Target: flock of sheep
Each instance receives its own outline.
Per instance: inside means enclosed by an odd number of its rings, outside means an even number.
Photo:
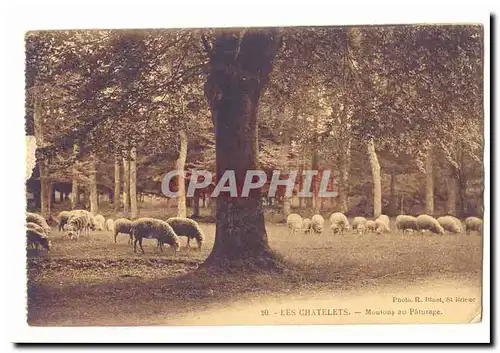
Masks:
[[[399,215],[396,219],[396,229],[404,233],[408,231],[429,231],[433,233],[443,235],[447,232],[455,234],[463,232],[463,225],[460,220],[452,216],[445,216],[437,218],[424,214],[417,217],[406,215]],[[332,233],[344,235],[344,231],[352,230],[361,235],[364,233],[376,233],[378,234],[391,232],[389,216],[383,215],[374,220],[368,220],[363,217],[354,217],[351,225],[344,213],[334,212],[329,219]],[[313,232],[319,234],[323,233],[325,220],[321,215],[315,214],[311,219],[303,218],[298,214],[293,213],[287,216],[287,225],[290,230],[290,234],[293,235],[298,231],[302,231],[305,233]],[[482,232],[482,220],[476,217],[469,217],[464,222],[466,231],[469,236],[472,231]]]
[[[132,221],[125,218],[121,218],[116,220],[110,219],[106,220],[102,215],[93,216],[89,211],[83,210],[73,210],[71,211],[62,211],[57,217],[58,229],[64,232],[65,236],[71,239],[78,240],[81,234],[85,234],[91,238],[91,231],[111,231],[114,235],[114,242],[116,243],[117,235],[121,233],[129,235],[129,245],[134,244],[134,252],[136,252],[137,242],[143,254],[142,241],[144,238],[151,239],[157,239],[157,246],[163,252],[163,244],[169,244],[176,252],[180,250],[179,236],[187,236],[187,247],[190,248],[190,240],[195,239],[200,250],[205,238],[203,232],[196,221],[188,218],[174,217],[170,218],[165,221],[153,218],[140,218]],[[26,217],[27,240],[28,246],[35,247],[40,246],[50,252],[51,243],[49,237],[51,229],[46,220],[39,214],[27,212]]]
[[[112,219],[106,219],[101,215],[93,216],[88,210],[74,210],[70,211],[62,211],[57,217],[58,227],[68,238],[77,240],[83,233],[90,237],[93,230],[104,231],[113,231],[115,244],[119,233],[129,235],[128,245],[134,245],[134,252],[136,252],[137,242],[143,254],[142,242],[143,238],[152,239],[157,239],[157,246],[163,252],[163,244],[168,244],[177,252],[180,248],[179,236],[186,236],[188,249],[192,239],[196,240],[199,249],[201,249],[205,237],[197,222],[188,218],[172,217],[165,221],[153,218],[140,218],[132,221],[126,218]],[[395,222],[396,229],[404,233],[410,231],[414,232],[427,231],[437,234],[443,235],[447,232],[456,234],[465,231],[469,234],[473,231],[482,232],[482,220],[475,217],[468,217],[463,224],[460,220],[452,216],[444,216],[436,219],[425,214],[416,217],[405,215],[398,215]],[[390,221],[388,216],[382,215],[374,220],[368,220],[363,217],[354,217],[351,225],[344,213],[336,212],[329,217],[332,234],[343,234],[351,229],[361,235],[365,233],[390,233]],[[51,247],[50,236],[51,229],[46,220],[39,214],[26,212],[26,230],[28,247],[41,247],[49,251]],[[297,231],[312,232],[320,235],[324,230],[325,219],[320,215],[316,213],[311,219],[303,218],[298,214],[293,213],[287,216],[287,225],[290,230],[290,234],[294,235]]]

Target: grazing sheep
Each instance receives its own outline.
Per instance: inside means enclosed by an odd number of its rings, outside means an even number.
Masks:
[[[334,212],[336,213],[331,214],[329,220],[331,224],[331,229],[333,233],[334,234],[339,233],[342,235],[344,231],[344,229],[349,229],[349,223],[347,218],[343,213],[339,212]]]
[[[140,218],[132,222],[132,232],[135,239],[134,244],[134,252],[136,252],[136,246],[138,241],[141,250],[144,254],[142,243],[143,238],[154,239],[158,239],[160,250],[163,251],[163,244],[166,243],[170,245],[174,250],[176,252],[180,250],[180,244],[179,239],[172,227],[166,222],[158,219],[150,218]]]
[[[311,219],[311,227],[314,232],[318,234],[320,234],[323,232],[324,228],[324,219],[321,215],[317,214],[315,214]]]
[[[37,248],[39,244],[48,251],[50,251],[51,243],[47,235],[44,230],[41,226],[37,224],[32,222],[28,222],[26,226],[27,245],[33,248]]]
[[[71,212],[69,211],[62,211],[58,214],[57,218],[58,224],[58,230],[60,231],[64,230],[64,226],[66,225],[68,220],[71,215]]]
[[[100,214],[99,214],[94,217],[93,216],[93,220],[96,230],[100,231],[104,230],[105,222],[105,218]]]
[[[465,226],[467,234],[470,235],[471,231],[478,231],[481,235],[483,222],[480,218],[474,217],[468,217],[465,221]]]
[[[114,223],[114,242],[117,243],[116,239],[118,234],[120,233],[127,234],[129,235],[129,239],[128,244],[131,245],[133,241],[133,234],[132,227],[133,229],[132,221],[129,220],[125,218],[119,218],[121,219],[117,219]]]
[[[311,229],[311,220],[307,218],[304,218],[303,221],[303,227],[304,233],[310,233]]]
[[[90,230],[94,229],[94,225],[92,221],[92,216],[89,211],[81,210],[72,210],[70,216],[65,227],[67,235],[72,240],[75,235],[77,240],[82,233],[84,230],[88,236],[90,234]]]
[[[44,217],[38,214],[34,213],[26,212],[26,223],[33,223],[37,224],[42,227],[47,235],[49,235],[51,230],[51,229]]]
[[[460,222],[461,221],[456,218],[452,216],[445,216],[437,218],[438,223],[443,227],[443,229],[451,233],[458,233],[462,232],[462,227]]]
[[[290,235],[294,235],[296,231],[303,228],[303,221],[301,216],[295,213],[293,213],[287,216],[287,225],[289,229],[290,227]]]
[[[365,224],[365,229],[369,232],[375,232],[377,229],[377,223],[375,221],[371,220],[367,220]]]
[[[352,226],[353,230],[357,230],[358,232],[358,233],[362,234],[366,227],[366,222],[367,222],[366,218],[362,217],[354,217],[353,221],[352,222]]]
[[[204,234],[197,222],[189,218],[176,217],[172,217],[166,221],[172,228],[177,235],[178,236],[187,236],[187,247],[190,248],[190,239],[195,239],[198,245],[198,248],[200,251],[205,238]]]
[[[383,219],[377,218],[375,221],[375,230],[377,234],[386,233],[390,232],[390,230],[387,224]]]
[[[114,232],[114,220],[112,219],[107,219],[105,225],[105,229],[108,231]]]
[[[389,232],[390,232],[390,220],[388,216],[386,215],[381,215],[374,221],[378,221],[376,220],[383,222],[386,226],[386,231]]]
[[[398,215],[396,219],[396,227],[398,230],[402,230],[404,234],[408,230],[414,231],[418,231],[419,229],[417,218],[412,216],[406,215]]]
[[[440,234],[442,235],[444,234],[444,230],[443,228],[436,219],[431,216],[424,214],[417,216],[417,222],[419,230],[428,230],[436,234]]]

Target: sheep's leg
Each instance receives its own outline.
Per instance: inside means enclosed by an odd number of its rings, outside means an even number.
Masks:
[[[135,236],[134,247],[134,252],[136,252],[136,247],[138,240],[137,236],[136,238]]]
[[[188,235],[187,240],[187,248],[190,248],[190,238]]]
[[[142,238],[143,240],[142,236],[139,240],[139,245],[142,252],[144,255],[144,251],[142,245]]]
[[[115,231],[114,236],[114,243],[117,243],[117,238],[118,232]]]

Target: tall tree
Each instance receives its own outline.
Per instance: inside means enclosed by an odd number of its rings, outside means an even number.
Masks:
[[[204,44],[209,56],[209,70],[204,90],[211,110],[216,132],[216,176],[219,181],[226,170],[234,170],[237,188],[241,192],[247,170],[258,169],[258,153],[256,142],[258,125],[257,120],[260,98],[268,82],[273,63],[280,46],[280,38],[276,29],[259,30],[254,28],[236,32],[228,30],[219,31],[212,46],[205,37]],[[215,242],[212,252],[204,263],[205,267],[237,266],[238,263],[250,263],[259,268],[270,268],[276,265],[275,258],[269,246],[264,221],[260,189],[253,189],[248,198],[232,197],[226,193],[221,193],[217,200],[217,218]]]
[[[136,161],[137,157],[136,152],[136,147],[132,147],[130,153],[130,203],[131,217],[132,219],[136,218],[138,213],[137,202],[137,195],[136,191],[137,185],[137,170]]]

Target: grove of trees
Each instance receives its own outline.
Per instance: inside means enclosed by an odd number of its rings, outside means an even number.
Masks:
[[[47,219],[51,214],[54,184],[63,181],[71,185],[71,207],[79,208],[81,189],[87,194],[90,212],[99,213],[99,195],[106,190],[115,211],[132,218],[139,217],[141,196],[152,191],[164,174],[173,169],[192,171],[202,169],[213,171],[215,181],[228,169],[234,170],[240,188],[249,169],[300,171],[296,191],[303,186],[302,170],[332,170],[330,189],[338,191],[338,197],[328,201],[318,196],[320,174],[312,178],[312,198],[300,198],[297,205],[283,195],[272,201],[286,215],[294,207],[309,208],[315,212],[340,211],[353,215],[373,216],[404,213],[452,214],[460,217],[482,214],[483,170],[483,27],[474,25],[406,25],[400,26],[262,28],[166,30],[90,30],[30,32],[26,34],[26,135],[35,136],[37,144],[37,164],[27,187],[35,194],[40,211]],[[216,200],[216,242],[206,265],[221,266],[247,262],[266,268],[274,266],[275,258],[268,244],[264,220],[263,189],[252,190],[249,198],[235,198],[223,193]],[[178,216],[188,216],[185,193],[185,179],[181,174],[175,182],[181,196],[177,199]],[[195,214],[201,196],[195,194]]]

